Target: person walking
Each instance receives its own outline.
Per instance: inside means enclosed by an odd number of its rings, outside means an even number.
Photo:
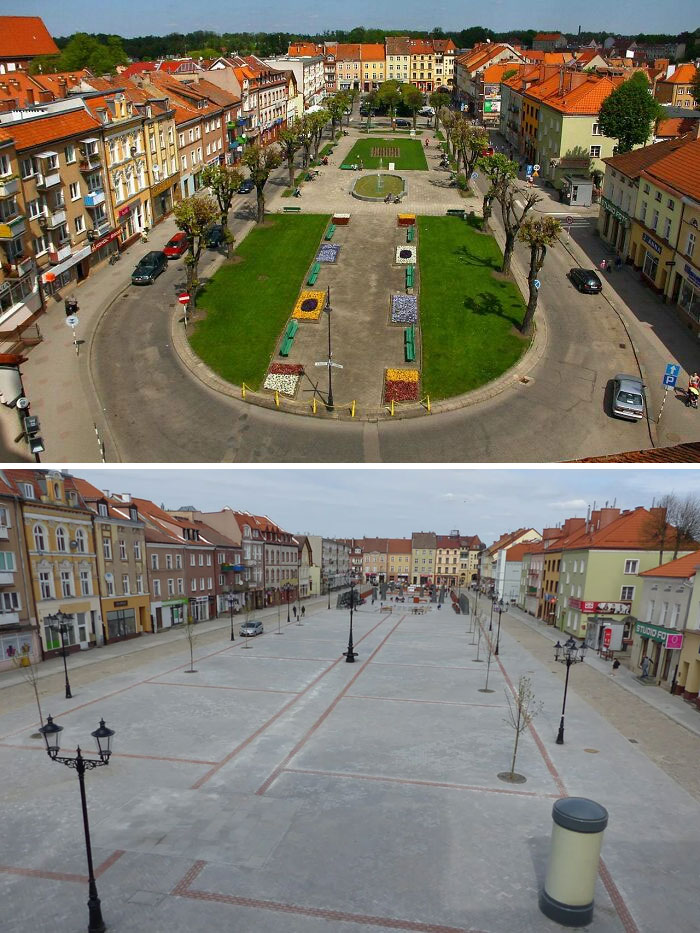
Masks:
[[[645,656],[642,660],[641,664],[642,674],[642,678],[648,678],[649,675],[650,661],[649,657]]]
[[[620,270],[622,266],[622,258],[620,253],[618,252],[616,255],[614,263],[616,272],[617,271],[621,271]]]
[[[293,614],[296,621],[297,615],[297,610],[296,606],[293,606]]]
[[[305,606],[302,606],[301,609],[301,615],[303,619],[305,615]]]
[[[599,265],[600,271],[605,272],[607,268],[607,262],[604,258]]]
[[[612,665],[611,676],[616,676],[617,670],[618,670],[620,666],[620,662],[618,658],[615,658]]]

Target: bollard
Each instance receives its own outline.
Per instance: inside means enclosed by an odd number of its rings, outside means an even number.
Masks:
[[[608,823],[608,814],[605,808],[590,799],[578,797],[568,797],[556,801],[553,806],[552,817],[554,822],[547,875],[539,900],[540,910],[548,917],[565,926],[578,927],[588,925],[593,918],[595,884],[598,872],[603,833]]]

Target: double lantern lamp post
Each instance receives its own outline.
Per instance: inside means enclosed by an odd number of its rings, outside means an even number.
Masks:
[[[585,643],[578,644],[572,637],[570,637],[562,646],[558,640],[554,648],[555,660],[566,665],[566,674],[562,710],[558,734],[556,740],[556,744],[564,744],[564,730],[565,712],[570,666],[583,661],[585,657],[586,647]]]
[[[354,595],[355,591],[356,578],[351,574],[349,578],[350,590],[350,618],[349,639],[347,649],[343,654],[347,663],[354,663],[358,653],[354,651],[353,638],[353,616],[355,597]]]

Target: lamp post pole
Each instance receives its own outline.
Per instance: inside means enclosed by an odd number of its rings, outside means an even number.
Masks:
[[[300,566],[298,552],[297,550],[297,572],[296,591],[297,613],[297,625],[302,625],[301,616],[300,591]]]
[[[281,591],[280,587],[277,587],[277,606],[278,626],[278,631],[274,634],[284,634],[281,630]]]
[[[351,576],[350,581],[350,616],[349,639],[347,649],[347,651],[343,653],[347,663],[354,663],[358,653],[354,651],[353,638],[353,621],[354,599],[354,592],[355,580],[354,576]]]
[[[51,628],[60,634],[65,680],[65,699],[72,698],[72,694],[69,681],[67,669],[67,656],[65,638],[68,632],[68,621],[71,617],[67,614],[60,611],[52,615],[47,615],[45,618]]]
[[[493,631],[492,630],[492,623],[494,607],[495,597],[492,597],[491,602],[490,616],[489,625],[489,632]]]
[[[286,604],[287,608],[287,624],[289,625],[291,621],[290,618],[290,602],[289,598],[291,589],[291,585],[288,582],[284,584],[283,589],[285,593]]]
[[[83,758],[80,747],[76,747],[76,756],[59,756],[59,736],[64,728],[54,723],[52,717],[48,716],[46,725],[39,730],[44,737],[49,757],[54,761],[62,763],[76,771],[79,781],[88,870],[89,898],[87,904],[89,912],[88,933],[104,933],[106,927],[101,911],[101,903],[97,891],[93,865],[87,804],[84,777],[86,771],[102,766],[108,765],[111,753],[111,740],[114,735],[114,731],[106,727],[104,719],[101,719],[99,728],[91,733],[97,742],[99,759]]]
[[[555,660],[566,665],[565,685],[563,699],[562,710],[559,728],[556,740],[556,744],[564,744],[564,736],[565,712],[570,668],[573,664],[581,662],[585,659],[586,644],[577,645],[571,636],[562,646],[558,640],[554,647],[555,653]]]
[[[233,613],[234,606],[235,602],[235,596],[231,593],[227,593],[227,600],[230,612],[230,640],[233,641],[235,640],[234,630]]]
[[[330,413],[334,410],[334,406],[332,384],[332,357],[331,334],[331,315],[330,286],[328,286],[326,304],[323,310],[326,312],[328,321],[328,394],[327,409]]]
[[[498,617],[498,621],[497,638],[495,650],[494,655],[499,656],[500,637],[501,617],[503,612],[505,611],[502,602],[497,607]]]

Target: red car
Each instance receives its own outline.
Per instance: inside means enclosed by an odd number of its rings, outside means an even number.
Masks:
[[[175,259],[180,257],[188,250],[188,242],[186,234],[183,232],[178,232],[171,238],[162,251],[168,259]]]
[[[495,151],[493,147],[489,147],[482,149],[481,153],[482,157],[489,157],[494,155]]]

